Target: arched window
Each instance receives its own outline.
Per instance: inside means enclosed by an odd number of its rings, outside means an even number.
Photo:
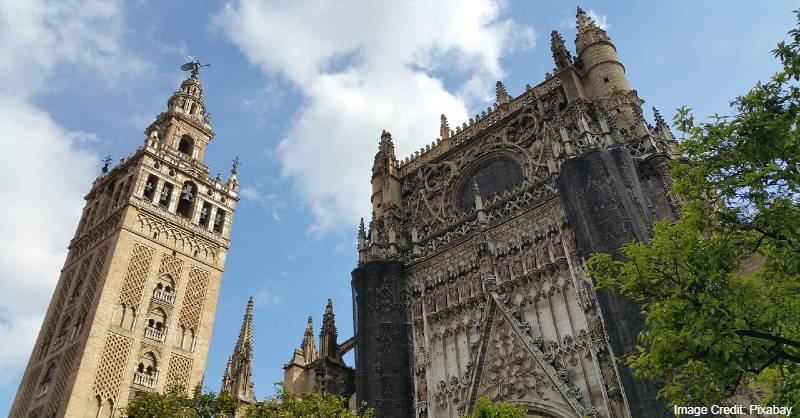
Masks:
[[[150,174],[148,177],[144,187],[143,193],[143,197],[149,201],[152,201],[155,194],[158,181],[158,178],[154,175]]]
[[[496,196],[512,189],[523,182],[524,174],[518,162],[511,157],[504,155],[494,155],[484,159],[463,178],[456,196],[456,204],[464,210],[471,210],[475,208],[473,184],[477,183],[480,192],[485,202],[491,201]]]
[[[218,233],[223,233],[224,223],[226,215],[225,211],[221,209],[217,209],[216,215],[215,215],[213,223],[213,230]]]
[[[145,329],[144,336],[147,338],[158,341],[163,341],[166,330],[166,323],[167,319],[166,314],[162,308],[156,308],[151,310],[148,316],[147,325]]]
[[[165,274],[158,279],[155,286],[153,294],[154,298],[168,303],[173,303],[175,296],[175,284],[173,279],[171,275]]]
[[[208,227],[208,222],[210,217],[211,211],[212,208],[210,203],[206,202],[203,202],[199,218],[199,224],[205,227]]]
[[[168,208],[172,193],[173,185],[170,183],[165,182],[159,195],[159,199],[158,204],[164,208]]]
[[[141,357],[134,374],[134,384],[152,388],[155,384],[158,374],[158,366],[156,356],[151,352],[146,352]]]
[[[185,135],[181,137],[178,148],[179,151],[191,157],[194,147],[194,141],[189,135]]]
[[[178,203],[176,212],[179,215],[186,218],[190,218],[192,214],[193,210],[193,203],[195,200],[197,190],[197,186],[191,181],[186,181],[183,185]]]

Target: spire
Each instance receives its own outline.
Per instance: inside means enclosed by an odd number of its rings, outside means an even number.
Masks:
[[[554,30],[551,33],[551,50],[556,67],[560,71],[569,67],[572,63],[572,58],[570,52],[565,46],[564,40],[558,31]]]
[[[605,31],[597,25],[593,18],[582,9],[579,7],[577,8],[576,19],[577,32],[576,39],[576,51],[580,54],[580,53],[584,47],[595,42],[611,42]]]
[[[316,350],[313,329],[313,320],[310,315],[307,320],[307,324],[303,340],[301,344],[301,349],[306,363],[312,362],[316,357]]]
[[[507,92],[502,81],[496,81],[496,92],[497,102],[500,106],[506,103],[511,99]]]
[[[222,390],[226,391],[241,402],[250,403],[255,403],[255,398],[253,392],[253,384],[251,381],[252,374],[253,348],[253,330],[252,326],[253,316],[253,299],[251,295],[249,299],[236,345],[232,354],[228,360],[225,373],[223,377]]]
[[[337,339],[338,335],[335,323],[335,316],[333,310],[332,300],[329,297],[323,317],[323,322],[320,334],[320,357],[326,358],[330,358],[338,360],[338,348]]]
[[[440,137],[441,139],[445,139],[449,138],[450,134],[450,130],[447,118],[444,114],[441,115],[440,132]]]

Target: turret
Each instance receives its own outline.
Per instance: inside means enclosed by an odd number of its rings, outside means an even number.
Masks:
[[[375,218],[381,218],[388,204],[394,204],[399,206],[400,200],[400,187],[397,175],[397,163],[394,146],[390,132],[383,130],[379,145],[379,150],[376,154],[374,159],[372,181],[372,197],[373,213]]]
[[[584,78],[586,92],[590,99],[595,99],[605,97],[615,90],[627,91],[632,90],[625,74],[625,68],[619,59],[614,45],[604,30],[597,26],[594,20],[590,17],[579,7],[577,11],[577,34],[575,42],[577,55]]]

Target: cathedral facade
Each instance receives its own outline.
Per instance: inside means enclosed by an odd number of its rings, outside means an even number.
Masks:
[[[205,150],[214,135],[203,97],[202,87],[196,68],[169,99],[166,108],[146,130],[144,144],[109,170],[107,163],[85,198],[85,207],[33,350],[9,414],[13,418],[80,418],[117,417],[136,391],[162,391],[177,384],[189,390],[202,382],[223,270],[230,242],[229,231],[237,199],[236,166],[227,181],[209,177],[209,169],[203,162]]]
[[[674,139],[657,111],[653,126],[644,119],[642,102],[627,80],[625,69],[609,36],[579,8],[574,58],[557,32],[552,32],[551,49],[556,68],[545,80],[513,98],[498,81],[495,105],[452,130],[442,114],[439,138],[410,157],[398,160],[390,133],[383,131],[372,167],[372,219],[358,231],[358,264],[351,274],[355,335],[340,344],[331,300],[326,307],[317,345],[311,317],[301,343],[284,366],[284,386],[296,392],[325,392],[351,398],[351,406],[369,405],[379,417],[461,417],[480,396],[525,405],[531,418],[630,418],[671,416],[656,399],[657,384],[635,379],[629,369],[615,360],[632,352],[643,323],[638,305],[615,295],[596,291],[586,272],[586,258],[599,251],[619,256],[618,247],[631,240],[648,241],[653,221],[680,215],[667,172]],[[164,391],[175,384],[191,389],[202,381],[237,196],[236,163],[227,181],[211,177],[202,157],[213,136],[196,67],[167,102],[167,109],[147,129],[143,146],[95,179],[41,329],[10,412],[11,418],[118,417],[136,391]],[[245,405],[257,402],[253,392],[253,301],[249,300],[234,351],[227,363],[221,387]],[[346,366],[342,356],[355,347],[356,369]]]
[[[523,404],[531,417],[569,418],[592,417],[662,417],[670,414],[656,399],[657,385],[635,379],[629,369],[615,360],[632,352],[643,323],[638,305],[617,296],[595,291],[586,271],[586,259],[597,251],[619,255],[618,248],[628,240],[647,241],[653,221],[678,216],[679,207],[671,196],[667,165],[674,140],[665,121],[655,112],[655,125],[647,124],[637,92],[631,88],[615,47],[606,33],[579,8],[574,59],[557,32],[552,32],[552,52],[556,68],[544,81],[514,98],[497,82],[497,104],[452,130],[443,114],[439,139],[405,159],[397,160],[391,135],[383,131],[372,170],[372,218],[367,227],[362,223],[358,236],[359,262],[351,277],[356,329],[356,399],[375,408],[378,417],[458,417],[467,412],[479,396]]]

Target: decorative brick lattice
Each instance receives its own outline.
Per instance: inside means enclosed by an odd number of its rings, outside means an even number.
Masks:
[[[192,359],[175,354],[173,354],[170,359],[166,382],[166,386],[167,388],[178,385],[184,387],[184,389],[189,390],[189,380],[192,367]]]
[[[201,314],[204,303],[204,299],[209,277],[209,272],[193,266],[190,269],[188,282],[182,308],[181,308],[179,324],[188,329],[198,329]]]
[[[65,302],[67,296],[70,290],[71,283],[74,276],[75,270],[71,270],[65,277],[64,281],[52,310],[52,311],[44,336],[46,337],[42,340],[42,344],[52,343],[51,339],[54,334],[57,327],[61,320],[61,315]],[[85,276],[89,267],[92,258],[91,255],[85,258],[78,269],[78,278]],[[45,354],[45,352],[40,352],[41,359]],[[40,350],[47,348],[45,347],[40,347]]]
[[[41,371],[41,365],[31,370],[25,381],[26,382],[16,410],[16,414],[12,418],[24,418],[34,390],[38,381],[38,378]]]
[[[96,375],[94,393],[104,399],[111,399],[116,402],[119,392],[121,381],[124,374],[132,342],[130,338],[117,334],[109,332],[103,352],[100,364]]]
[[[136,243],[134,246],[123,281],[122,290],[121,288],[119,303],[134,309],[138,309],[147,275],[154,256],[155,250],[142,244]]]
[[[91,308],[95,290],[102,272],[109,246],[105,245],[98,250],[96,254],[94,265],[91,272],[89,280],[84,291],[79,317],[80,318],[85,321],[89,310]]]
[[[73,364],[78,347],[78,345],[74,344],[67,350],[59,363],[59,369],[57,378],[53,381],[53,392],[50,398],[48,406],[48,412],[47,416],[56,416],[62,401],[62,397],[66,388],[66,384],[72,370]]]
[[[176,281],[176,285],[181,272],[183,265],[183,260],[179,259],[179,258],[169,254],[165,254],[162,259],[160,265],[159,270],[158,277],[168,274]]]

